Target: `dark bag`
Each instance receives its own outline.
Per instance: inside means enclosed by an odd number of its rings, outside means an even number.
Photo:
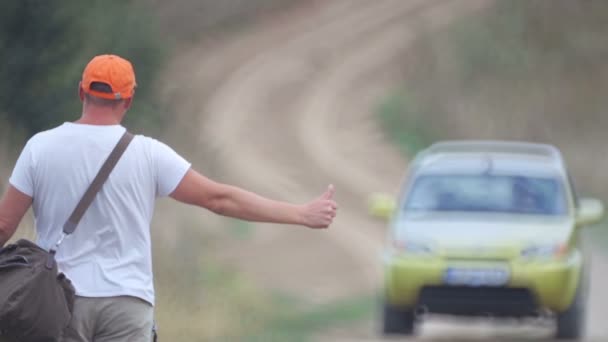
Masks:
[[[22,239],[12,244],[0,249],[0,340],[6,339],[17,342],[52,342],[59,341],[70,321],[74,303],[75,291],[70,281],[63,273],[59,273],[54,256],[57,249],[67,235],[73,233],[82,217],[107,179],[112,170],[133,138],[131,134],[126,132],[107,159],[64,226],[60,239],[50,251],[45,250],[30,241]]]
[[[14,244],[10,245],[0,251],[0,302],[2,306],[0,310],[0,323],[2,331],[2,336],[13,341],[57,341],[70,320],[75,292],[72,284],[62,273],[58,274],[57,265],[54,261],[53,255],[31,242],[23,239]]]

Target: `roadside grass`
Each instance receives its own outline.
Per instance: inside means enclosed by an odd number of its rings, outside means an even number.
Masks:
[[[429,127],[424,121],[424,117],[423,112],[415,102],[414,98],[406,95],[406,91],[400,90],[389,95],[379,103],[376,113],[381,126],[384,130],[391,141],[395,143],[403,154],[411,156],[418,152],[431,142],[432,138]]]
[[[246,240],[250,238],[253,234],[255,229],[255,225],[251,222],[240,220],[230,220],[228,226],[228,230],[233,237],[240,240]]]
[[[265,329],[244,339],[244,341],[292,341],[296,342],[301,341],[309,341],[316,335],[329,329],[348,325],[368,319],[373,315],[376,304],[376,298],[363,296],[339,301],[306,309],[293,310],[294,307],[300,307],[304,305],[295,303],[293,299],[287,298],[279,299],[276,304],[279,309],[274,315]]]
[[[154,260],[157,294],[157,308],[156,312],[161,340],[180,341],[196,341],[223,340],[230,336],[242,336],[249,328],[242,318],[244,313],[256,313],[262,318],[267,316],[270,309],[268,296],[226,265],[219,264],[208,251],[217,240],[213,235],[193,229],[182,228],[174,244],[164,244],[162,240],[154,246]],[[261,318],[260,325],[265,320]]]
[[[157,294],[157,305],[156,316],[161,340],[182,341],[310,341],[315,336],[331,328],[364,320],[370,316],[375,306],[373,298],[358,297],[321,305],[312,305],[302,298],[285,295],[272,290],[262,288],[226,264],[214,259],[212,253],[215,244],[221,244],[222,237],[215,236],[211,233],[184,228],[173,245],[165,244],[161,241],[154,246],[154,260]],[[228,225],[225,234],[232,239],[246,240],[252,228],[235,220],[233,229]]]

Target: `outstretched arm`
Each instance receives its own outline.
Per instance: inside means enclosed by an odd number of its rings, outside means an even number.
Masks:
[[[298,205],[272,200],[234,186],[219,183],[211,180],[190,168],[178,186],[170,196],[178,201],[199,206],[210,210],[218,214],[245,220],[252,221],[302,225],[314,228],[326,228],[331,224],[336,214],[337,206],[333,199],[334,187],[330,185],[327,191],[318,198],[306,204]]]
[[[0,201],[0,246],[3,246],[12,236],[15,232],[20,222],[32,203],[32,198],[16,189],[11,185],[9,185],[8,189]]]

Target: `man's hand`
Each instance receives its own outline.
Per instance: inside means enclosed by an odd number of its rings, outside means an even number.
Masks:
[[[337,211],[337,205],[333,198],[335,191],[334,185],[329,185],[329,186],[325,193],[318,198],[303,206],[303,214],[304,225],[305,225],[311,228],[327,228],[332,223]]]

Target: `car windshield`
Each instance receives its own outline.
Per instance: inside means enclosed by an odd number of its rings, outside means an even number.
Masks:
[[[509,213],[543,215],[563,215],[567,212],[565,200],[561,184],[557,179],[516,176],[494,175],[486,174],[482,175],[424,175],[417,178],[412,186],[405,204],[405,211],[432,211],[447,212],[452,211]]]

